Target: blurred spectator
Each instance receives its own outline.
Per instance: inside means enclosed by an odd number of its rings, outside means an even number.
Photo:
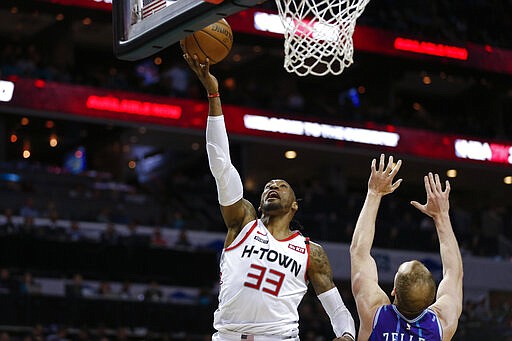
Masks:
[[[12,234],[17,232],[18,231],[18,227],[17,226],[13,221],[12,216],[13,218],[13,210],[7,207],[4,211],[4,217],[3,221],[0,225],[0,235],[5,234]]]
[[[19,211],[19,215],[23,217],[28,217],[35,218],[39,216],[39,212],[34,206],[34,199],[31,197],[27,197],[27,198],[24,203],[20,208]]]
[[[62,240],[64,240],[66,236],[66,230],[64,226],[59,221],[59,217],[57,211],[56,212],[55,210],[50,212],[49,222],[45,225],[42,227],[43,231],[43,234],[48,238]]]
[[[10,337],[9,333],[5,332],[1,332],[0,335],[0,341],[9,341],[11,340]]]
[[[11,277],[10,271],[6,268],[2,268],[1,270],[0,268],[0,294],[13,294],[18,292],[18,289],[17,291],[19,285],[15,279]]]
[[[198,303],[201,305],[207,306],[211,304],[212,302],[212,295],[211,291],[208,287],[202,286],[198,296]]]
[[[96,217],[96,219],[99,223],[100,222],[108,223],[112,221],[112,218],[111,209],[107,207],[103,207]]]
[[[112,221],[119,224],[129,224],[133,221],[130,221],[129,213],[127,211],[126,207],[123,203],[119,202],[118,202],[112,214]],[[117,201],[120,199],[114,199]]]
[[[187,248],[192,246],[191,242],[189,240],[188,234],[187,230],[184,229],[180,231],[178,238],[175,244],[175,246],[180,247]]]
[[[52,200],[49,200],[47,204],[42,216],[42,217],[47,218],[51,218],[52,214],[56,214],[58,217],[58,212],[56,202]]]
[[[123,341],[128,340],[128,328],[126,327],[120,327],[117,329],[116,336],[116,341]]]
[[[81,274],[75,274],[73,277],[72,282],[66,285],[65,288],[65,293],[66,297],[71,298],[82,298],[84,295],[84,289],[83,278]]]
[[[56,332],[47,336],[46,341],[69,341],[68,337],[67,339],[68,333],[68,331],[66,327],[64,326],[59,326]]]
[[[101,242],[110,245],[117,245],[119,242],[119,238],[120,238],[116,230],[115,225],[114,223],[108,223],[105,230],[101,233]]]
[[[19,232],[26,235],[33,235],[38,237],[42,237],[44,230],[39,227],[35,226],[34,219],[35,218],[31,216],[27,216],[23,218],[23,222],[22,223],[19,227]]]
[[[498,252],[497,246],[498,242],[498,238],[503,231],[503,218],[502,214],[503,210],[501,207],[491,207],[481,212],[481,240],[483,249],[485,254],[490,255],[496,255]]]
[[[68,241],[74,242],[78,242],[84,240],[85,238],[81,230],[80,231],[80,226],[78,221],[71,221],[69,231],[68,229],[67,237]]]
[[[135,69],[135,73],[139,81],[142,88],[149,88],[159,82],[160,77],[158,67],[154,63],[152,59],[145,59],[138,62]]]
[[[110,283],[106,281],[101,281],[97,291],[97,295],[106,298],[114,298],[117,296],[112,290]]]
[[[172,228],[181,230],[182,229],[184,228],[185,224],[185,222],[183,218],[183,214],[179,210],[175,210],[177,211],[174,211],[173,217],[171,225]]]
[[[124,281],[126,282],[123,282],[119,292],[118,295],[120,298],[125,299],[130,299],[134,297],[134,296],[131,290],[131,283],[128,281]]]
[[[162,235],[160,227],[157,227],[153,229],[153,234],[151,238],[151,245],[157,247],[166,247],[167,245],[167,241]]]
[[[25,272],[22,279],[19,290],[21,294],[26,295],[37,295],[41,294],[41,284],[40,284],[34,280],[31,273],[29,272]]]
[[[87,188],[82,184],[76,184],[75,186],[69,189],[68,194],[69,197],[75,199],[90,199],[92,196],[91,190]]]
[[[170,90],[169,96],[182,97],[188,97],[189,79],[190,72],[188,67],[185,67],[181,61],[179,61],[170,68],[162,73],[162,81]]]
[[[150,242],[150,238],[149,237],[145,235],[140,234],[139,235],[137,222],[136,222],[132,220],[127,226],[128,230],[128,235],[122,237],[121,242],[124,246],[130,247],[134,247],[149,246]]]
[[[163,297],[163,292],[160,288],[159,284],[155,281],[150,281],[149,285],[145,291],[144,292],[144,301],[149,301],[154,302],[161,301]]]
[[[78,332],[78,334],[74,339],[74,341],[87,341],[91,340],[91,336],[89,330],[86,328],[80,328]]]
[[[38,323],[32,329],[32,334],[31,336],[32,340],[37,341],[43,341],[44,339],[44,330],[43,325]]]

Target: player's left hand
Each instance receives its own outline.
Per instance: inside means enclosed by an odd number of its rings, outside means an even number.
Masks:
[[[345,336],[338,337],[332,340],[335,341],[354,341],[354,338],[351,337],[347,335],[343,335]]]

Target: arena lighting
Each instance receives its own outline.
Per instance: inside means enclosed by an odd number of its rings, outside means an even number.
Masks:
[[[457,170],[455,169],[448,169],[446,173],[447,177],[451,178],[455,178],[457,175]]]
[[[50,133],[49,139],[49,143],[50,147],[55,148],[58,144],[58,138],[56,134],[52,133],[51,135]]]
[[[483,161],[487,161],[512,164],[512,145],[508,145],[461,139],[456,139],[454,144],[456,157],[460,158]]]
[[[254,27],[256,30],[278,34],[284,34],[285,28],[282,23],[280,17],[276,14],[261,12],[254,12]],[[335,25],[327,24],[318,22],[314,24],[315,31],[311,37],[321,40],[334,41],[338,39],[340,29]],[[299,26],[295,34],[307,35],[309,30],[307,26],[309,22],[307,20],[303,20],[304,25]],[[293,25],[291,18],[287,18],[288,22],[287,25]],[[318,34],[314,33],[318,32]]]
[[[3,102],[10,102],[13,96],[15,86],[13,82],[8,81],[0,80],[0,101]]]
[[[468,50],[465,48],[429,42],[412,39],[397,37],[394,41],[394,48],[398,50],[412,52],[422,54],[445,57],[455,59],[464,60],[468,60]]]
[[[254,12],[254,27],[256,30],[269,32],[279,34],[284,34],[285,30],[279,16],[276,14],[267,13],[263,12]]]
[[[125,113],[143,116],[147,116],[174,119],[179,119],[182,114],[182,110],[181,106],[172,105],[150,102],[127,99],[122,99],[112,96],[96,96],[92,95],[87,98],[86,103],[86,107],[90,109],[110,111],[112,112]]]
[[[243,119],[245,127],[249,129],[287,134],[306,136],[352,142],[392,147],[396,147],[401,136],[396,133],[366,129],[339,126],[279,118],[253,115],[244,115]]]
[[[46,82],[45,81],[41,79],[38,79],[34,81],[34,86],[37,88],[44,88],[46,84]]]
[[[297,152],[293,150],[287,150],[284,155],[286,159],[295,159],[297,156]]]

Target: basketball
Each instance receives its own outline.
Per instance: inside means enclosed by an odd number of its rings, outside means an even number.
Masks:
[[[217,22],[210,25],[188,36],[180,42],[181,47],[184,52],[189,54],[192,58],[195,53],[198,57],[200,63],[205,63],[207,57],[209,59],[211,64],[215,64],[223,60],[229,53],[231,49],[233,41],[233,36],[231,28],[225,19],[222,19]]]

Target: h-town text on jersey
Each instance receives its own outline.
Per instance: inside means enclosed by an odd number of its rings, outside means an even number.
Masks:
[[[257,249],[254,245],[246,245],[242,253],[241,258],[248,257],[246,258],[255,257],[261,260],[264,259],[270,262],[274,262],[282,266],[287,269],[293,274],[297,277],[299,275],[302,265],[298,264],[296,260],[287,255],[281,253],[267,248],[261,248]]]

